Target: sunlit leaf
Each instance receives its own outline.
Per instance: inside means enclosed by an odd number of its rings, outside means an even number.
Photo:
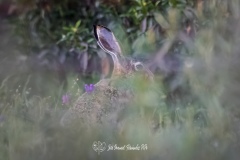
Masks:
[[[168,29],[170,26],[168,22],[163,16],[161,13],[159,13],[155,12],[154,15],[155,20],[156,20],[161,27],[165,29]]]
[[[153,29],[149,29],[146,33],[146,37],[148,41],[149,45],[154,45],[156,40],[155,33]]]
[[[81,20],[78,20],[75,25],[75,28],[78,28],[80,25],[81,24]]]

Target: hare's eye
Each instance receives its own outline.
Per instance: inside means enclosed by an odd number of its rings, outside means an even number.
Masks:
[[[135,65],[135,70],[138,71],[142,71],[144,69],[143,64],[139,63],[135,63],[134,67]]]

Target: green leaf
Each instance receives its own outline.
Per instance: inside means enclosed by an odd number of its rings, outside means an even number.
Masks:
[[[65,27],[64,25],[63,30],[68,31],[71,29],[69,27]]]
[[[167,20],[163,17],[161,13],[156,13],[158,12],[154,13],[154,17],[155,19],[158,23],[163,29],[167,29],[171,27],[170,26]]]
[[[78,20],[75,25],[75,28],[78,28],[80,25],[81,24],[81,20]]]
[[[161,1],[159,0],[157,2],[156,0],[155,6],[158,6]]]
[[[136,3],[141,6],[141,0],[135,0]]]
[[[87,43],[92,43],[90,42],[94,41],[94,38],[91,38],[87,40]]]

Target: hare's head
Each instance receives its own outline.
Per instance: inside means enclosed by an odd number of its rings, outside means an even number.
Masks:
[[[151,79],[154,77],[153,76],[152,72],[145,67],[141,62],[135,62],[132,60],[126,59],[122,54],[122,52],[119,44],[117,40],[111,30],[103,26],[99,25],[94,25],[94,34],[98,44],[104,51],[111,55],[111,56],[113,60],[114,66],[112,74],[112,77],[121,76],[126,76],[135,72],[141,72],[145,74],[147,78]]]

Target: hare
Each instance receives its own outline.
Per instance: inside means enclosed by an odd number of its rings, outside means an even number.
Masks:
[[[127,89],[121,86],[117,86],[113,85],[118,81],[122,81],[127,80],[136,72],[144,73],[143,74],[147,79],[152,80],[154,75],[140,62],[135,62],[132,60],[126,59],[122,54],[119,44],[111,30],[103,26],[99,25],[94,25],[94,34],[98,44],[104,51],[111,55],[113,62],[113,69],[111,78],[107,79],[100,80],[97,84],[94,85],[94,91],[85,93],[78,98],[75,105],[66,112],[61,119],[61,125],[67,126],[75,122],[79,123],[83,123],[87,125],[99,123],[103,123],[104,121],[113,122],[117,121],[117,115],[119,111],[123,109],[130,104],[135,94],[130,90],[132,89]]]

